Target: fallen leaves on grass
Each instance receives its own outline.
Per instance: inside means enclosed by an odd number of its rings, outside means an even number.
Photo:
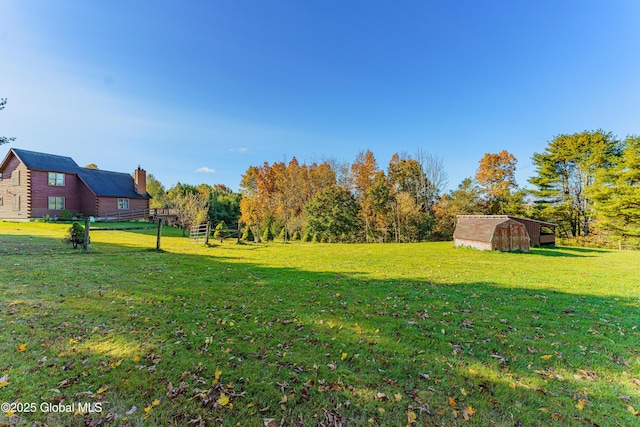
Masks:
[[[468,407],[463,408],[462,412],[462,416],[465,421],[468,421],[471,416],[475,415],[476,412],[474,408],[470,405],[466,406]]]
[[[417,418],[417,416],[413,410],[412,409],[408,409],[407,412],[407,424],[410,425],[416,422]]]
[[[225,395],[226,394],[221,394],[219,398],[215,401],[220,405],[223,406],[223,407],[229,404],[230,400],[229,396]]]
[[[18,345],[17,350],[19,352],[25,352],[27,348],[27,344],[23,343],[23,344]]]

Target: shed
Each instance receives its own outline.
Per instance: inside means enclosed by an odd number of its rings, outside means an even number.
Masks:
[[[458,222],[454,234],[454,246],[467,246],[482,250],[519,251],[528,252],[530,247],[530,238],[526,226],[522,223],[503,215],[488,216],[471,216],[459,215]]]
[[[557,227],[557,224],[531,219],[512,216],[508,216],[509,218],[524,224],[529,234],[531,247],[546,246],[555,246],[555,231]]]

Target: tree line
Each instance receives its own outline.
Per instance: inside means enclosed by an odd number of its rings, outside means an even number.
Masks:
[[[454,190],[446,192],[447,174],[441,159],[420,149],[412,154],[396,152],[382,169],[371,150],[361,151],[352,163],[330,159],[302,164],[294,157],[290,160],[250,166],[242,176],[239,194],[224,185],[188,185],[179,183],[167,191],[150,175],[148,186],[153,207],[172,207],[178,209],[181,224],[187,225],[207,220],[236,229],[242,228],[246,238],[258,237],[267,241],[275,238],[327,242],[408,242],[451,239],[458,214],[505,214],[532,218],[557,224],[560,237],[577,237],[599,234],[626,240],[640,238],[640,138],[632,135],[620,140],[608,132],[598,130],[554,136],[542,153],[535,153],[532,160],[536,172],[528,181],[535,189],[521,188],[514,178],[518,160],[510,152],[487,153],[479,160],[475,175],[464,179]]]

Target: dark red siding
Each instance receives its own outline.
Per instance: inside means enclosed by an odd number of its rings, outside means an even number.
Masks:
[[[98,197],[98,211],[97,216],[101,217],[106,216],[107,213],[112,213],[118,210],[118,197]],[[135,198],[129,198],[129,210],[149,209],[149,199]],[[126,209],[121,211],[126,212]]]
[[[97,198],[93,192],[83,183],[80,186],[78,194],[80,207],[80,211],[86,216],[98,216],[97,202]]]
[[[34,170],[30,171],[31,185],[31,218],[39,218],[46,215],[55,216],[59,216],[62,210],[49,210],[48,205],[48,198],[51,196],[65,198],[65,209],[74,214],[80,212],[80,205],[77,195],[80,188],[84,186],[75,174],[65,174],[64,186],[52,186],[48,185],[48,172]]]

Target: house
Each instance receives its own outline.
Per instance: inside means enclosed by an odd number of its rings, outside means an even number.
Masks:
[[[129,213],[132,218],[138,211],[141,217],[148,215],[150,197],[146,190],[146,172],[138,167],[133,176],[129,174],[79,167],[71,157],[48,154],[12,148],[0,164],[0,219],[25,221],[50,216],[59,216],[63,210],[67,210],[72,214],[80,213],[86,216],[106,217],[119,213]]]
[[[483,250],[518,251],[528,252],[530,247],[555,244],[555,232],[556,224],[536,220],[505,215],[459,215],[454,237],[454,246],[468,246]]]

